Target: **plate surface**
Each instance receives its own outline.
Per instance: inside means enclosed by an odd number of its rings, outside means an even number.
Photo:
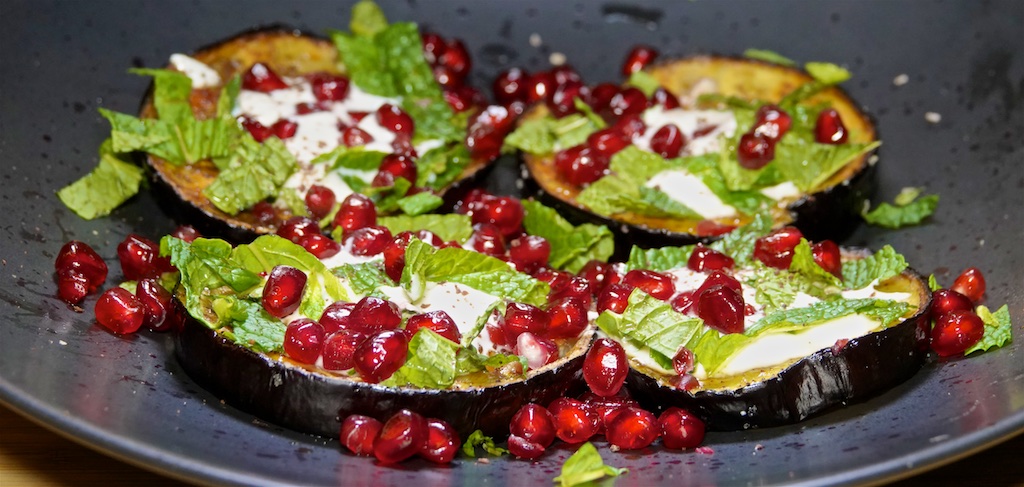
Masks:
[[[1022,353],[1024,237],[1024,61],[1018,52],[1024,24],[1024,4],[1017,2],[675,2],[671,3],[433,2],[385,3],[391,20],[414,20],[434,31],[463,38],[474,56],[475,84],[481,86],[509,64],[544,70],[552,54],[563,53],[588,81],[618,81],[619,64],[634,43],[655,44],[665,56],[704,53],[738,54],[750,47],[774,50],[797,60],[827,60],[848,66],[856,74],[846,88],[877,120],[882,140],[879,199],[890,200],[903,186],[922,186],[941,195],[940,209],[927,225],[894,232],[862,227],[845,243],[875,247],[891,242],[922,274],[934,273],[946,285],[968,264],[983,269],[988,280],[988,303],[1010,305],[1017,343],[968,360],[928,365],[910,381],[874,399],[790,427],[708,435],[714,455],[647,450],[625,455],[601,449],[607,463],[631,468],[618,485],[857,484],[895,478],[979,449],[1024,429],[1024,359]],[[0,401],[85,444],[141,466],[191,481],[233,484],[399,484],[413,481],[444,485],[547,485],[571,452],[561,447],[534,464],[498,458],[487,464],[461,460],[449,468],[431,468],[417,460],[392,469],[341,453],[337,443],[281,429],[224,405],[185,376],[171,355],[171,337],[147,333],[118,338],[92,323],[93,296],[78,314],[56,299],[52,262],[64,241],[80,238],[94,246],[111,264],[111,282],[119,279],[114,248],[129,231],[157,238],[175,227],[147,193],[107,218],[87,223],[60,205],[53,192],[91,170],[109,126],[96,113],[98,107],[133,113],[148,81],[125,72],[131,66],[162,66],[171,53],[190,50],[254,26],[283,22],[314,32],[348,26],[348,2],[215,2],[206,3],[105,1],[101,2],[17,2],[5,4],[0,21],[3,73],[0,77],[0,159],[4,168],[0,193],[0,269]],[[928,111],[942,115],[938,123],[925,121]],[[905,74],[907,83],[897,86],[893,79]],[[542,44],[531,45],[531,34],[538,34]]]

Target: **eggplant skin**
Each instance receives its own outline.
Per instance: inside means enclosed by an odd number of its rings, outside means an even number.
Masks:
[[[928,355],[929,312],[931,295],[920,275],[910,270],[904,272],[918,287],[922,300],[917,313],[894,326],[853,339],[837,352],[828,347],[798,361],[771,378],[736,390],[687,392],[661,384],[654,378],[632,369],[627,378],[627,384],[635,399],[648,410],[657,411],[673,406],[684,408],[699,416],[711,430],[729,431],[778,426],[799,422],[838,405],[867,399],[906,381],[922,367]]]
[[[274,233],[278,225],[294,215],[288,210],[276,208],[272,221],[261,221],[250,210],[231,215],[216,208],[201,192],[216,179],[218,172],[211,161],[202,161],[189,165],[177,166],[154,156],[142,154],[142,162],[152,168],[152,185],[154,193],[163,210],[176,221],[191,225],[204,235],[222,237],[234,242],[247,242],[262,234]],[[276,25],[247,31],[197,50],[189,55],[217,70],[223,81],[245,72],[254,62],[264,62],[282,76],[297,76],[320,72],[343,74],[336,48],[330,40],[301,32],[285,26]],[[192,107],[197,118],[204,119],[215,115],[218,88],[193,90]],[[483,159],[474,159],[452,186],[464,184],[462,180],[475,181],[491,161]],[[140,117],[155,118],[151,85],[140,107]],[[443,197],[448,188],[439,191]]]
[[[335,438],[339,437],[340,421],[351,414],[363,414],[383,421],[401,409],[409,409],[426,417],[442,419],[454,427],[464,439],[477,428],[488,436],[503,437],[508,436],[510,419],[524,405],[532,402],[546,405],[582,383],[582,362],[590,341],[578,345],[570,356],[557,362],[552,368],[524,380],[490,387],[459,390],[437,390],[387,387],[328,376],[278,361],[235,344],[229,339],[189,317],[184,327],[175,337],[175,354],[182,367],[193,380],[232,406],[270,422],[302,432]]]
[[[574,200],[581,188],[563,179],[554,168],[554,156],[544,157],[522,154],[523,172],[529,182],[528,188],[544,203],[555,208],[574,224],[593,223],[609,227],[616,234],[616,248],[628,249],[634,245],[644,248],[687,245],[699,242],[708,243],[719,237],[695,234],[691,229],[695,223],[676,219],[641,217],[630,214],[610,218],[593,213]],[[688,93],[704,79],[715,80],[718,94],[776,102],[797,87],[812,79],[802,70],[755,60],[718,56],[696,56],[655,63],[646,70],[667,89],[676,94]],[[842,240],[851,235],[860,220],[859,212],[874,193],[877,183],[874,166],[877,159],[877,149],[852,160],[816,190],[796,200],[775,215],[776,227],[793,224],[812,240]],[[811,97],[809,103],[827,103],[838,110],[851,135],[850,142],[869,142],[877,140],[875,123],[841,88],[833,86]],[[535,105],[523,116],[523,120],[544,116],[550,112],[542,105]],[[718,223],[735,225],[744,221],[723,221]]]

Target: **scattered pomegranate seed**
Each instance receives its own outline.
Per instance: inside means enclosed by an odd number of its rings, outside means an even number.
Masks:
[[[270,67],[263,63],[255,63],[243,74],[242,81],[242,88],[246,90],[257,91],[265,93],[289,87],[284,80],[271,69]]]
[[[495,226],[503,236],[507,237],[521,231],[522,222],[524,217],[524,211],[521,203],[517,198],[508,196],[496,196],[492,197],[485,197],[482,201],[479,209],[474,210],[472,220],[474,224],[490,224]]]
[[[343,129],[342,132],[342,142],[348,147],[364,146],[374,141],[374,138],[367,132],[355,126],[351,126]]]
[[[938,317],[931,331],[931,348],[941,357],[948,357],[962,354],[968,349],[980,341],[984,333],[984,322],[978,315],[970,311],[952,311]]]
[[[447,48],[447,46],[442,36],[434,33],[424,32],[421,34],[424,56],[429,64],[436,64],[441,56]]]
[[[462,86],[465,79],[446,66],[440,65],[436,65],[431,68],[435,81],[444,89],[451,90]]]
[[[712,271],[695,293],[696,297],[713,287],[719,285],[725,286],[738,294],[742,295],[742,286],[740,282],[730,275],[720,271]]]
[[[454,75],[464,78],[469,72],[472,66],[471,58],[467,49],[463,42],[457,39],[453,39],[446,43],[446,48],[438,59],[438,64],[442,65],[450,69]]]
[[[641,136],[646,132],[646,126],[639,114],[631,113],[622,116],[616,121],[612,128],[623,136],[629,139]]]
[[[492,84],[494,97],[499,103],[504,104],[515,101],[527,101],[528,97],[528,84],[529,74],[522,69],[513,67],[499,74]]]
[[[350,253],[359,256],[372,256],[382,253],[392,240],[393,237],[387,227],[377,225],[367,227],[358,229],[352,232],[345,237],[344,243],[349,249]]]
[[[399,330],[384,330],[368,337],[355,349],[354,360],[354,366],[360,377],[368,383],[378,383],[390,377],[404,364],[408,353],[408,340],[404,332]]]
[[[358,301],[353,308],[349,318],[350,328],[369,333],[379,331],[393,330],[398,328],[401,323],[401,314],[398,307],[390,301],[372,296],[367,296]]]
[[[180,317],[175,314],[175,301],[172,295],[154,278],[140,279],[136,284],[135,295],[144,308],[144,316],[143,325],[153,331],[167,331],[175,328],[178,323],[174,320]]]
[[[931,305],[931,315],[936,318],[953,311],[973,311],[973,305],[970,299],[958,292],[948,289],[939,289],[934,292]]]
[[[555,118],[561,118],[570,114],[578,113],[575,103],[576,98],[586,98],[589,90],[586,86],[579,82],[569,82],[569,83],[558,85],[555,89],[550,98],[546,100],[546,104],[549,110]]]
[[[725,334],[732,333],[742,333],[744,329],[744,303],[742,295],[723,285],[717,285],[700,293],[697,299],[696,313],[704,321],[706,325]]]
[[[104,260],[86,243],[79,241],[69,241],[62,246],[57,255],[55,262],[55,270],[59,273],[64,270],[74,271],[82,276],[88,285],[88,292],[92,292],[105,282],[108,271],[108,267]]]
[[[317,258],[323,260],[338,254],[341,250],[341,245],[336,241],[320,233],[313,233],[302,237],[298,243],[302,247]]]
[[[774,159],[774,154],[775,146],[771,139],[763,135],[751,132],[748,132],[742,135],[738,143],[737,152],[738,163],[746,169],[755,170],[762,168]]]
[[[802,233],[798,229],[794,227],[787,226],[774,231],[756,241],[753,256],[769,267],[780,269],[788,269],[792,261],[793,251],[803,237]]]
[[[550,322],[550,318],[545,311],[535,306],[529,304],[514,302],[508,302],[506,309],[501,325],[508,340],[516,340],[521,333],[528,332],[539,335],[543,335],[546,331]]]
[[[986,284],[985,279],[981,271],[974,267],[969,267],[962,272],[955,280],[950,289],[963,295],[969,299],[972,303],[978,303],[984,295],[986,290]]]
[[[848,132],[843,122],[839,113],[834,109],[825,109],[820,112],[815,127],[815,138],[818,143],[827,144],[845,144],[848,138]]]
[[[664,88],[659,86],[651,96],[651,102],[656,105],[661,105],[665,110],[669,110],[679,108],[681,105],[678,98],[673,94]],[[699,134],[699,131],[694,133],[694,139],[705,134]]]
[[[649,46],[637,45],[628,53],[621,70],[623,76],[628,77],[632,74],[643,69],[657,58],[659,51]]]
[[[333,208],[336,201],[335,193],[331,189],[321,185],[312,185],[307,192],[304,199],[307,208],[314,218],[320,219],[328,215]]]
[[[319,102],[315,103],[311,102],[297,103],[295,107],[296,114],[303,115],[312,113],[325,111],[328,109],[326,104]]]
[[[695,234],[699,236],[717,236],[726,234],[736,229],[736,225],[723,224],[710,220],[702,220],[695,226]]]
[[[648,104],[648,100],[644,93],[634,87],[628,87],[613,96],[609,103],[609,109],[614,116],[619,117],[626,115],[634,114],[638,115],[646,109]]]
[[[674,158],[679,156],[687,141],[685,136],[675,124],[668,124],[663,126],[655,132],[650,141],[651,150],[665,158]]]
[[[525,235],[512,241],[509,250],[509,256],[510,260],[520,272],[530,273],[543,266],[547,265],[551,250],[551,246],[549,242],[542,237],[533,235]]]
[[[555,161],[555,168],[561,176],[570,183],[579,186],[585,186],[603,177],[609,168],[609,159],[599,154],[586,145],[578,145],[561,151],[556,154]]]
[[[551,445],[555,437],[555,429],[552,417],[548,410],[539,404],[529,403],[520,408],[512,418],[510,424],[510,434],[540,445],[543,449]]]
[[[290,322],[286,328],[283,345],[285,353],[291,358],[299,363],[312,364],[320,357],[325,337],[324,329],[319,323],[307,318],[300,318]]]
[[[300,304],[307,280],[306,274],[300,270],[290,266],[278,265],[271,272],[263,291],[262,298],[263,308],[274,317],[282,318],[294,312]]]
[[[171,234],[171,236],[182,240],[190,243],[202,236],[195,228],[190,225],[179,225]]]
[[[427,438],[422,448],[419,452],[420,456],[435,463],[442,464],[450,463],[454,458],[458,451],[461,444],[458,434],[452,426],[442,420],[436,419],[429,419],[427,422]]]
[[[545,101],[551,97],[557,85],[554,78],[550,72],[544,71],[535,73],[529,76],[527,83],[528,102],[532,102]]]
[[[407,321],[405,329],[412,336],[421,328],[427,328],[456,343],[461,343],[461,335],[456,324],[449,315],[448,313],[442,310],[436,310],[411,316]]]
[[[546,335],[550,338],[573,338],[577,337],[586,329],[588,322],[587,309],[579,299],[574,297],[565,297],[550,303],[548,307],[547,312],[550,318],[550,323]]]
[[[583,377],[592,392],[600,396],[606,397],[615,395],[621,388],[629,371],[628,361],[624,350],[620,344],[607,338],[598,338],[586,355],[583,364]]]
[[[319,322],[323,327],[328,335],[343,330],[353,329],[350,316],[356,304],[349,302],[337,301],[327,306],[322,313]]]
[[[582,83],[582,78],[578,72],[570,65],[566,64],[562,64],[551,69],[550,72],[557,86],[563,86],[571,84],[578,84]]]
[[[411,411],[403,409],[391,417],[382,427],[379,434],[374,441],[373,452],[378,461],[386,464],[397,463],[411,457],[422,450],[429,435],[427,421],[420,415]]]
[[[376,110],[376,117],[379,124],[386,129],[392,132],[410,137],[414,134],[414,124],[412,118],[399,107],[389,104],[385,104]]]
[[[599,83],[591,88],[589,95],[585,100],[595,112],[603,115],[608,109],[611,98],[615,96],[619,91],[619,87],[611,83]]]
[[[139,235],[131,233],[117,246],[117,253],[120,261],[122,272],[126,280],[137,280],[149,277],[159,277],[162,273],[173,271],[169,258],[159,256],[159,244]]]
[[[553,269],[547,267],[543,267],[536,270],[531,276],[548,284],[551,289],[551,293],[549,293],[549,297],[558,289],[565,287],[573,276],[570,273]]]
[[[634,288],[633,286],[623,283],[611,283],[604,287],[604,288],[598,296],[596,307],[599,313],[608,310],[617,313],[622,313],[626,308],[628,304],[628,299]]]
[[[344,100],[348,95],[350,80],[342,76],[323,73],[318,73],[309,77],[312,87],[314,97],[319,101],[339,101]]]
[[[522,332],[517,338],[514,353],[526,359],[529,369],[534,370],[539,369],[555,361],[559,358],[558,346],[553,340],[538,336],[530,332]]]
[[[630,140],[622,135],[621,133],[613,128],[605,128],[592,133],[587,139],[587,146],[600,157],[610,160],[613,155],[623,149],[630,144]]]
[[[657,419],[662,431],[662,444],[668,449],[680,449],[695,448],[702,443],[705,435],[705,425],[703,421],[689,412],[677,407],[669,407]]]
[[[577,444],[588,440],[597,433],[601,423],[601,419],[597,412],[588,404],[578,400],[564,397],[560,397],[551,403],[548,408],[553,420],[556,436],[566,443]]]
[[[725,254],[705,246],[701,243],[698,243],[688,259],[687,266],[689,269],[697,272],[704,272],[725,269],[732,269],[735,263],[734,259]]]
[[[598,415],[600,419],[598,433],[602,432],[612,417],[620,410],[626,407],[640,407],[637,403],[629,397],[625,389],[621,389],[617,395],[607,397],[599,396],[589,391],[585,392],[579,399],[590,406]]]
[[[128,334],[136,332],[143,324],[145,313],[145,308],[138,298],[125,288],[116,287],[107,290],[101,295],[95,307],[95,316],[99,324],[118,334]]]
[[[695,358],[693,352],[689,349],[685,347],[681,347],[673,357],[672,361],[673,365],[673,368],[678,375],[682,375],[690,373],[694,369]]]
[[[812,244],[811,248],[814,261],[822,268],[839,279],[842,279],[842,266],[840,249],[836,243],[830,240],[826,240]]]
[[[626,407],[615,413],[607,425],[605,435],[610,444],[626,450],[633,450],[648,447],[661,433],[661,427],[656,417],[651,413],[643,409],[632,407]]]
[[[378,436],[383,426],[381,422],[371,417],[360,415],[350,415],[343,420],[341,424],[339,438],[342,444],[354,454],[364,456],[368,456],[372,455],[374,451],[373,446],[375,438]]]
[[[508,448],[510,453],[518,458],[525,459],[535,459],[540,457],[545,452],[546,448],[535,442],[532,442],[516,435],[510,435],[508,439]]]
[[[355,352],[361,343],[366,339],[366,335],[358,331],[353,330],[343,329],[329,335],[325,338],[322,349],[322,367],[327,370],[348,370],[353,368],[355,364]]]
[[[473,234],[467,243],[476,251],[487,255],[496,256],[501,256],[505,254],[505,247],[504,238],[500,230],[495,225],[483,223],[473,225]]]
[[[401,177],[414,184],[417,179],[417,168],[415,163],[410,157],[396,154],[390,154],[384,157],[379,168],[379,172],[386,172],[391,174],[395,177]]]
[[[760,106],[756,114],[755,122],[753,132],[761,135],[771,140],[776,143],[790,129],[791,123],[791,116],[776,105],[768,104]]]
[[[583,277],[573,276],[559,283],[559,286],[552,286],[549,296],[550,301],[556,300],[568,297],[572,297],[578,299],[584,308],[589,308],[593,300],[593,295],[589,281]]]
[[[506,107],[499,105],[491,105],[484,108],[478,113],[469,119],[465,144],[470,153],[473,157],[490,159],[499,155],[505,137],[514,127],[515,116]]]
[[[670,304],[674,311],[684,314],[693,315],[695,314],[693,308],[697,294],[694,291],[690,290],[681,292],[675,296],[670,300]]]
[[[671,276],[654,271],[643,269],[636,269],[626,273],[622,282],[632,287],[638,288],[655,298],[662,300],[667,300],[675,294],[675,287]]]
[[[583,266],[578,275],[589,281],[592,290],[596,294],[600,293],[606,285],[619,282],[621,281],[621,277],[615,269],[614,265],[595,260],[591,260]]]
[[[293,137],[297,130],[298,124],[289,120],[282,119],[274,123],[270,128],[274,135],[280,139],[283,140]]]
[[[88,294],[94,289],[85,275],[78,271],[73,269],[62,269],[57,272],[58,297],[63,301],[69,304],[74,305],[81,303]]]
[[[253,206],[250,210],[257,221],[264,224],[268,224],[274,221],[276,217],[276,212],[271,204],[266,201],[260,201]]]
[[[288,219],[281,225],[277,229],[276,234],[294,243],[299,243],[302,239],[308,235],[317,234],[321,233],[318,223],[314,219],[307,217],[297,216]]]

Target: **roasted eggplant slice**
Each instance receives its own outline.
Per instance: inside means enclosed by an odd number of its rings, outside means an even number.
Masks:
[[[855,227],[859,210],[874,188],[873,169],[877,139],[872,122],[840,88],[798,69],[748,59],[702,56],[654,64],[641,75],[650,90],[659,85],[670,93],[671,103],[664,102],[664,94],[652,95],[645,111],[629,105],[639,89],[626,85],[608,104],[606,85],[582,91],[576,109],[591,112],[554,118],[548,104],[537,104],[523,116],[517,131],[506,141],[523,151],[524,173],[534,183],[541,199],[575,222],[603,223],[617,232],[619,249],[635,245],[651,248],[713,240],[716,236],[749,222],[756,211],[770,211],[777,227],[792,224],[814,239],[841,239]],[[815,138],[816,119],[825,107],[836,110],[847,131],[843,144],[819,144]],[[746,133],[769,139],[774,159],[742,162],[736,150]],[[630,145],[608,157],[602,141],[586,137],[588,119],[591,133],[603,127],[624,136]],[[784,129],[765,123],[759,110],[767,105],[780,108],[786,118]],[[630,117],[644,121],[647,130],[638,132],[623,121]],[[636,148],[664,159],[660,162],[643,161]],[[610,169],[598,179],[586,172],[603,166]],[[671,124],[678,128],[674,134],[661,131]],[[547,123],[546,139],[535,137]],[[588,156],[579,157],[579,148],[589,148]],[[576,153],[562,144],[575,144]],[[677,99],[682,106],[673,111]],[[686,171],[673,174],[668,169]]]

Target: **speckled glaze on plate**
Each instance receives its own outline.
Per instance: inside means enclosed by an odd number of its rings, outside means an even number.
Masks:
[[[938,213],[927,225],[895,232],[861,227],[846,244],[877,247],[890,242],[922,273],[934,272],[947,285],[964,266],[976,265],[986,272],[989,304],[1010,303],[1017,342],[1009,347],[968,360],[929,364],[909,381],[873,399],[788,427],[708,435],[713,455],[655,449],[615,455],[598,443],[607,462],[632,470],[617,485],[863,484],[901,477],[976,451],[1024,429],[1024,377],[1023,340],[1024,192],[1024,62],[1019,53],[1024,7],[1020,2],[665,2],[411,2],[383,4],[391,19],[414,20],[435,31],[464,38],[474,57],[477,86],[510,64],[545,69],[550,55],[562,52],[588,81],[618,81],[619,63],[633,43],[648,43],[670,56],[706,52],[737,54],[749,47],[771,49],[798,60],[828,60],[849,66],[856,76],[846,88],[877,120],[882,141],[878,198],[891,199],[903,186],[923,186],[942,197]],[[415,460],[390,469],[341,452],[337,443],[275,427],[225,405],[191,381],[174,360],[170,336],[145,333],[127,339],[113,336],[92,323],[93,297],[78,314],[56,299],[51,264],[60,244],[72,238],[92,244],[112,265],[111,281],[119,280],[114,247],[129,231],[156,237],[175,227],[148,193],[141,195],[109,218],[87,223],[63,207],[52,193],[91,169],[108,126],[96,113],[97,106],[133,113],[148,81],[125,73],[130,66],[162,66],[171,53],[202,46],[253,26],[283,22],[314,32],[348,25],[348,2],[191,3],[111,0],[100,2],[7,2],[0,17],[3,74],[0,78],[0,179],[0,270],[0,401],[79,442],[141,466],[193,482],[233,484],[327,484],[547,485],[571,451],[561,446],[534,464],[501,458],[485,464],[464,460],[442,469]],[[489,182],[505,190],[516,169],[506,160]],[[942,116],[938,124],[925,121],[928,111]],[[540,47],[530,45],[531,34],[540,35]],[[907,83],[897,86],[893,80],[905,74]]]

